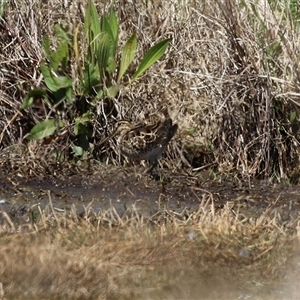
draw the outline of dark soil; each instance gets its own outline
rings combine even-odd
[[[84,212],[84,208],[90,204],[92,209],[96,212],[114,207],[120,216],[133,208],[145,216],[149,217],[161,210],[168,209],[184,215],[198,210],[199,206],[205,203],[211,205],[216,210],[222,209],[228,204],[233,212],[241,213],[248,218],[257,218],[264,214],[276,214],[280,221],[285,222],[298,217],[300,210],[300,194],[298,185],[277,184],[264,180],[239,180],[228,177],[217,179],[203,173],[196,176],[191,176],[187,174],[175,174],[163,173],[152,176],[139,174],[136,169],[112,168],[103,170],[104,167],[100,167],[91,174],[72,176],[66,180],[50,179],[46,181],[33,180],[17,184],[9,182],[6,178],[2,178],[0,191],[1,209],[7,211],[11,217],[23,218],[31,208],[39,205],[43,208],[51,203],[57,209],[64,209],[68,210],[74,207],[80,213]]]

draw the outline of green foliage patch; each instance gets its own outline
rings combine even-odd
[[[165,39],[156,44],[148,50],[134,72],[132,77],[125,81],[124,76],[128,71],[135,57],[137,46],[137,37],[135,33],[131,35],[121,50],[119,57],[119,21],[113,8],[99,17],[96,7],[92,0],[86,5],[83,29],[82,33],[80,23],[76,28],[73,35],[69,33],[59,25],[55,25],[54,32],[56,44],[55,50],[49,37],[43,37],[43,47],[44,57],[40,64],[40,68],[46,89],[36,88],[29,92],[22,105],[21,109],[28,109],[34,104],[36,99],[40,100],[52,112],[46,115],[45,119],[35,125],[27,136],[28,139],[41,139],[51,135],[65,126],[71,126],[74,139],[73,151],[80,156],[86,150],[92,150],[92,146],[87,147],[89,139],[92,135],[91,121],[93,117],[93,107],[100,101],[116,97],[120,90],[139,78],[156,62],[163,56],[171,40]],[[75,61],[77,68],[73,70]]]

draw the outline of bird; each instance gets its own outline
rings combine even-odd
[[[173,138],[178,129],[178,125],[174,123],[169,115],[167,107],[162,107],[160,116],[153,114],[143,121],[138,123],[133,123],[126,120],[120,120],[116,122],[116,128],[110,136],[103,141],[104,142],[108,139],[117,136],[117,144],[120,150],[121,154],[130,159],[139,161],[144,160],[148,160],[150,163],[150,168],[146,170],[146,173],[152,173],[162,155],[171,139]]]

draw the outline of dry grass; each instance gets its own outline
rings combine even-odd
[[[243,215],[236,214],[227,206],[219,212],[212,212],[213,206],[207,203],[200,206],[198,212],[182,217],[169,211],[163,211],[156,215],[146,219],[139,216],[136,211],[130,211],[121,218],[115,213],[114,209],[95,213],[87,209],[85,214],[80,217],[74,212],[56,212],[51,206],[42,212],[40,222],[33,224],[23,224],[17,229],[3,223],[1,227],[0,265],[2,282],[6,299],[116,299],[214,299],[238,299],[242,295],[259,299],[273,299],[287,286],[286,278],[296,278],[300,270],[291,267],[298,258],[297,251],[299,244],[296,227],[298,219],[282,226],[273,218],[263,215],[257,220],[246,219]],[[280,287],[274,289],[280,281]]]
[[[113,102],[117,115],[106,117],[101,102],[95,110],[94,133],[96,142],[109,133],[115,118],[140,119],[146,113],[167,104],[180,129],[176,139],[170,145],[166,165],[178,168],[190,167],[195,170],[211,167],[220,172],[233,172],[248,176],[266,177],[273,175],[279,178],[291,178],[298,181],[299,141],[298,124],[299,106],[299,37],[297,25],[293,21],[297,18],[290,6],[287,10],[283,1],[274,1],[271,7],[266,1],[258,1],[252,6],[248,4],[239,6],[232,0],[218,2],[189,0],[165,2],[117,1],[115,5],[121,24],[121,44],[135,31],[138,35],[138,60],[151,45],[165,37],[171,38],[171,45],[166,55],[140,80],[129,88],[122,91]],[[18,111],[27,92],[33,87],[43,87],[38,66],[42,57],[41,44],[42,35],[52,35],[55,23],[61,24],[73,32],[77,24],[82,23],[84,1],[54,1],[46,4],[33,0],[23,2],[9,1],[4,10],[4,19],[1,23],[1,85],[0,100],[1,104],[0,147],[5,148],[13,144],[24,142],[24,136],[36,122],[45,118],[50,109],[38,102],[29,111]],[[50,143],[35,143],[37,148],[35,160],[41,162],[33,167],[28,161],[25,150],[24,161],[11,166],[12,158],[9,154],[2,157],[2,163],[14,170],[27,174],[35,167],[42,168],[46,172],[54,173],[57,160],[64,161],[69,159],[71,132]],[[105,149],[99,149],[94,153],[107,161],[115,160],[114,145],[110,144]],[[99,6],[99,12],[109,6],[108,2]],[[72,72],[76,85],[76,73]]]
[[[300,36],[291,11],[284,9],[283,1],[273,1],[273,8],[265,1],[258,1],[252,6],[238,6],[234,0],[215,1],[119,1],[115,4],[121,24],[121,44],[135,31],[138,35],[138,59],[155,43],[163,38],[171,37],[171,45],[166,55],[140,80],[120,93],[113,101],[116,115],[107,117],[100,102],[95,108],[93,124],[95,143],[110,132],[115,118],[138,119],[162,105],[168,106],[172,116],[179,125],[179,131],[166,153],[165,166],[180,171],[189,167],[189,173],[197,182],[200,169],[211,168],[222,173],[232,173],[245,176],[289,178],[299,181],[299,62]],[[50,207],[42,212],[35,208],[30,216],[31,222],[19,225],[5,212],[1,210],[0,243],[0,299],[142,299],[213,299],[238,299],[250,297],[254,299],[295,298],[299,291],[299,219],[281,222],[280,211],[263,213],[259,218],[248,218],[226,207],[216,212],[211,204],[203,204],[196,213],[191,214],[162,211],[148,219],[133,210],[121,217],[113,209],[96,213],[88,211],[81,217],[75,211],[59,212]],[[27,111],[19,111],[26,93],[34,87],[44,87],[38,65],[42,57],[41,40],[43,35],[53,35],[54,24],[60,23],[71,31],[82,21],[84,1],[64,1],[56,0],[46,3],[36,0],[20,1],[7,1],[0,24],[0,170],[17,185],[18,176],[40,178],[49,174],[59,178],[82,172],[84,160],[70,163],[71,129],[53,140],[28,142],[23,138],[32,126],[53,112],[52,108],[38,101]],[[106,162],[118,162],[113,140],[106,148],[98,149],[97,155]],[[111,3],[100,3],[99,12]]]

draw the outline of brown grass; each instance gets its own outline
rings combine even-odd
[[[182,172],[186,167],[190,176],[198,182],[199,170],[210,168],[217,172],[246,176],[289,178],[297,182],[299,175],[299,36],[292,11],[283,7],[284,1],[273,1],[272,8],[264,0],[253,6],[237,6],[235,1],[119,1],[114,4],[121,23],[121,44],[135,31],[138,35],[138,48],[136,64],[151,45],[166,37],[171,38],[171,45],[166,54],[143,78],[112,100],[116,113],[115,118],[138,119],[162,105],[167,105],[173,118],[179,125],[179,131],[166,153],[164,166]],[[51,205],[44,211],[35,207],[28,216],[30,222],[18,224],[5,210],[0,212],[0,299],[192,299],[238,299],[250,297],[254,299],[294,298],[299,294],[299,218],[285,222],[279,209],[273,212],[267,211],[257,218],[247,217],[230,209],[229,205],[216,211],[211,203],[202,204],[197,212],[179,214],[166,209],[149,218],[141,216],[134,209],[121,217],[112,209],[95,213],[90,209],[80,216],[75,212],[56,212]],[[37,101],[32,108],[21,112],[20,107],[28,91],[35,87],[45,88],[38,65],[42,58],[41,41],[43,35],[53,36],[54,24],[60,23],[72,32],[82,20],[85,1],[13,1],[7,1],[0,24],[0,171],[17,187],[19,178],[41,178],[50,174],[57,178],[65,178],[74,173],[81,174],[87,165],[84,160],[70,160],[71,125],[53,140],[28,142],[24,137],[36,123],[50,115],[56,117],[53,108]],[[100,102],[94,110],[93,133],[95,144],[111,131],[114,118],[106,115]],[[103,161],[119,163],[113,142],[95,152]],[[98,5],[99,12],[110,5],[108,3]],[[72,72],[75,85],[77,74]]]
[[[254,7],[249,4],[238,6],[233,0],[213,3],[209,1],[136,2],[117,1],[115,5],[121,24],[121,44],[135,31],[138,35],[137,63],[148,48],[162,38],[171,37],[171,44],[166,55],[140,80],[120,94],[113,102],[117,113],[116,118],[138,119],[161,105],[167,105],[180,129],[175,140],[170,145],[165,166],[172,166],[180,169],[188,167],[196,171],[209,167],[224,173],[233,172],[248,176],[284,178],[288,177],[297,182],[298,178],[299,144],[298,124],[299,105],[297,100],[299,96],[299,35],[294,21],[297,17],[291,7],[286,8],[281,0],[271,6],[260,0]],[[0,124],[0,147],[4,149],[12,144],[24,143],[30,150],[31,144],[25,143],[24,135],[39,121],[49,114],[50,108],[38,102],[28,111],[20,111],[19,108],[27,92],[33,87],[44,87],[38,66],[42,57],[41,40],[43,35],[52,35],[55,23],[63,24],[72,33],[77,24],[81,23],[85,1],[54,1],[45,4],[33,0],[28,2],[7,1],[4,11],[4,19],[1,23],[0,61],[1,83],[0,102],[2,120]],[[2,157],[2,164],[27,175],[36,167],[41,168],[46,172],[55,173],[56,161],[69,161],[72,130],[49,143],[33,142],[36,156],[33,160],[41,162],[33,167],[28,161],[26,151],[22,161],[12,164],[11,153]],[[110,132],[114,119],[108,116],[108,124],[100,102],[95,109],[94,132],[96,142]],[[106,161],[115,160],[114,145],[110,144],[94,153]],[[98,6],[100,12],[109,6],[108,2]]]
[[[159,214],[146,219],[139,217],[136,211],[129,211],[121,219],[113,209],[99,213],[87,212],[80,218],[74,210],[68,213],[47,209],[43,212],[38,223],[21,225],[16,229],[2,223],[0,243],[0,257],[1,281],[6,299],[116,299],[213,299],[238,299],[242,294],[259,299],[271,299],[287,286],[286,277],[290,280],[299,274],[299,270],[292,267],[297,258],[297,249],[299,245],[296,228],[297,219],[281,226],[276,217],[263,216],[255,221],[230,211],[229,205],[219,212],[212,213],[213,206],[205,204],[201,206],[197,212],[183,218],[169,211],[161,211]],[[273,289],[280,282],[280,288]]]

